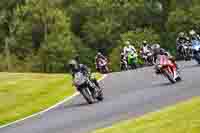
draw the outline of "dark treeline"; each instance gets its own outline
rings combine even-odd
[[[94,57],[97,51],[101,51],[110,58],[112,69],[117,71],[119,62],[119,53],[124,41],[128,39],[132,41],[136,47],[140,46],[142,40],[146,40],[152,42],[160,42],[162,46],[174,52],[175,46],[175,41],[177,33],[181,31],[187,31],[191,29],[199,30],[200,20],[200,0],[1,0],[0,5],[0,71],[37,72],[65,72],[67,61],[79,53],[82,62],[87,63],[89,66],[94,68]]]

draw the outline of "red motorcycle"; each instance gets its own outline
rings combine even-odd
[[[177,70],[177,67],[175,63],[166,56],[165,55],[161,55],[158,60],[159,60],[159,62],[156,66],[157,73],[159,73],[163,75],[172,83],[176,83],[176,82],[181,80],[180,74]]]

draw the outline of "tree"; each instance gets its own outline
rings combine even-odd
[[[45,72],[50,71],[50,67],[54,64],[58,64],[62,70],[63,70],[64,65],[67,61],[72,55],[75,51],[75,50],[71,43],[71,38],[72,34],[70,31],[70,19],[64,11],[56,7],[50,2],[47,0],[40,1],[33,0],[29,0],[23,5],[17,6],[15,11],[13,14],[12,19],[15,21],[9,22],[10,28],[13,24],[14,33],[13,31],[12,37],[14,41],[11,48],[16,55],[19,60],[25,62],[28,57],[38,56],[38,58],[32,58],[33,64],[41,64],[41,70]],[[27,63],[31,63],[30,59]]]

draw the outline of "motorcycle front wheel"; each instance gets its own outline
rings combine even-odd
[[[89,89],[90,88],[84,88],[80,90],[80,92],[84,98],[87,102],[88,104],[92,104],[93,102],[93,98]]]
[[[166,70],[164,70],[164,74],[172,84],[176,83],[176,80],[174,78],[173,74],[172,74]]]
[[[103,98],[103,93],[101,91],[100,93],[97,97],[96,99],[99,101],[103,101],[104,97]]]
[[[194,54],[194,59],[198,62],[196,63],[200,64],[200,53],[196,52]]]

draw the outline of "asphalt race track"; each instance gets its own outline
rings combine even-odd
[[[187,62],[179,62],[182,72],[183,81],[173,85],[169,83],[169,81],[161,76],[155,75],[152,67],[148,67],[126,72],[116,73],[110,74],[100,83],[104,88],[105,101],[91,105],[87,105],[84,99],[80,96],[76,97],[70,101],[42,115],[32,118],[26,120],[16,124],[0,129],[0,133],[87,133],[97,128],[108,126],[117,121],[140,116],[148,112],[156,111],[166,106],[174,104],[181,101],[186,100],[192,97],[196,96],[200,96],[200,66],[196,65],[196,62],[191,61]]]

